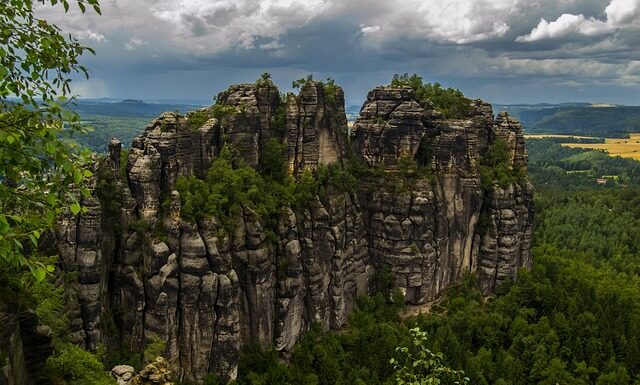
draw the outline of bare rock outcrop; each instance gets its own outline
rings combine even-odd
[[[243,162],[252,166],[257,166],[260,162],[263,150],[267,141],[273,137],[278,138],[282,135],[275,127],[275,120],[278,107],[281,101],[279,91],[270,80],[258,82],[254,84],[246,84],[234,85],[217,96],[217,103],[221,106],[227,106],[232,108],[226,113],[222,135],[226,135],[226,141],[232,145]]]
[[[419,143],[425,132],[425,128],[421,122],[423,109],[414,99],[414,90],[408,87],[377,87],[369,93],[358,118],[353,127],[352,140],[355,151],[370,166],[391,167],[397,165],[398,160],[403,157],[413,158],[417,152]]]
[[[157,357],[154,361],[148,364],[136,375],[129,382],[130,385],[173,385],[171,370],[169,369],[167,361],[161,357]]]
[[[77,272],[77,278],[66,285],[73,340],[91,350],[104,342],[108,349],[124,349],[139,355],[150,342],[159,339],[166,344],[163,356],[177,379],[201,383],[209,372],[226,382],[236,379],[241,349],[255,344],[288,352],[314,322],[326,330],[344,327],[358,297],[370,294],[376,286],[376,276],[385,271],[410,304],[430,301],[468,272],[475,272],[486,295],[516,279],[519,267],[531,265],[532,188],[525,178],[504,185],[480,179],[483,155],[497,142],[505,143],[511,168],[525,169],[527,161],[521,125],[504,113],[494,118],[490,105],[478,100],[469,105],[469,113],[456,120],[445,120],[429,101],[417,101],[411,88],[379,87],[370,92],[348,141],[343,90],[338,86],[310,81],[303,85],[298,96],[290,95],[284,99],[270,80],[236,86],[218,95],[217,105],[185,116],[165,112],[134,140],[125,165],[120,165],[121,143],[111,141],[107,161],[102,163],[90,187],[94,195],[82,202],[88,210],[77,217],[63,216],[58,231],[58,244],[66,272]],[[290,175],[299,178],[303,170],[316,171],[323,165],[344,162],[347,153],[354,153],[370,172],[359,180],[356,187],[347,190],[328,184],[303,205],[283,205],[277,218],[261,218],[247,206],[231,218],[187,219],[182,213],[182,200],[174,185],[180,176],[202,176],[225,145],[232,149],[235,162],[261,168],[265,146],[271,138],[286,144]]]
[[[286,130],[288,149],[288,158],[290,169],[295,176],[305,169],[313,170],[317,169],[318,165],[340,162],[345,154],[348,128],[344,105],[344,93],[342,88],[331,83],[311,82],[302,85],[299,97],[289,93],[285,106],[286,120]]]

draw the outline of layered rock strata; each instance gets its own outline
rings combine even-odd
[[[166,343],[165,356],[177,377],[200,383],[209,372],[228,382],[236,377],[241,348],[255,344],[288,352],[314,322],[326,329],[338,329],[346,323],[358,297],[372,293],[379,272],[391,272],[393,288],[402,291],[408,303],[428,302],[468,272],[476,271],[483,291],[488,294],[517,277],[517,268],[530,265],[531,218],[531,186],[525,179],[506,185],[482,189],[479,166],[482,154],[497,140],[506,142],[512,167],[527,167],[521,125],[503,113],[494,119],[490,105],[476,100],[467,117],[444,121],[430,103],[416,101],[410,88],[379,87],[370,92],[349,141],[342,88],[308,81],[297,95],[282,96],[269,80],[257,84],[233,86],[218,96],[218,105],[186,117],[168,112],[152,122],[134,141],[126,159],[121,160],[119,142],[110,143],[110,154],[91,181],[95,196],[82,202],[87,209],[80,217],[64,217],[58,229],[59,246],[65,270],[78,276],[68,287],[67,298],[74,341],[92,350],[100,344],[138,354],[157,338]],[[249,207],[233,219],[233,231],[224,231],[221,218],[206,217],[194,223],[181,216],[181,199],[174,186],[178,176],[202,176],[224,145],[233,149],[236,161],[259,168],[266,142],[272,138],[285,143],[291,175],[345,160],[350,152],[372,171],[347,193],[328,184],[319,195],[301,207],[283,207],[274,237]],[[418,162],[421,172],[403,170],[407,162]]]

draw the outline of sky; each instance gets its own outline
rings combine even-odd
[[[395,73],[417,73],[427,81],[461,89],[467,96],[503,104],[575,101],[640,105],[640,0],[259,0],[101,0],[102,16],[89,10],[83,14],[73,7],[66,14],[60,6],[40,5],[37,16],[55,24],[96,50],[96,56],[88,54],[81,61],[90,68],[91,79],[75,81],[74,91],[82,97],[100,97],[212,101],[214,95],[234,83],[255,81],[263,72],[269,72],[281,91],[290,90],[292,81],[312,73],[315,79],[331,78],[344,87],[348,104],[361,104],[372,87],[388,83]]]

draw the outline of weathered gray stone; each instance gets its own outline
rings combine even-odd
[[[502,187],[496,185],[486,191],[481,187],[479,169],[482,154],[499,139],[507,143],[511,167],[526,167],[527,159],[521,125],[504,113],[494,119],[490,105],[479,100],[470,103],[468,116],[446,121],[429,101],[415,101],[411,88],[379,87],[370,92],[352,132],[353,149],[348,149],[344,95],[341,88],[308,81],[297,96],[289,95],[284,102],[270,80],[258,84],[233,86],[218,96],[219,106],[185,116],[167,112],[152,122],[134,142],[122,178],[119,173],[119,144],[112,140],[107,167],[111,167],[119,194],[120,227],[108,223],[106,202],[99,202],[94,195],[82,202],[89,210],[77,217],[63,216],[58,229],[58,245],[65,271],[78,272],[78,279],[66,287],[72,341],[91,349],[103,342],[110,348],[124,347],[138,354],[156,337],[165,342],[167,364],[179,379],[200,382],[211,371],[227,383],[236,377],[241,348],[256,344],[288,353],[314,322],[326,330],[343,327],[353,310],[357,297],[369,294],[376,287],[375,274],[387,269],[393,276],[391,289],[400,289],[408,303],[420,304],[435,298],[449,285],[460,280],[466,272],[477,271],[482,290],[487,294],[516,279],[519,267],[531,265],[532,186],[525,180]],[[180,195],[174,189],[178,176],[202,176],[225,144],[232,148],[237,161],[260,168],[264,147],[270,138],[286,141],[290,171],[295,178],[304,170],[314,170],[323,164],[343,161],[348,151],[377,171],[358,181],[356,191],[343,192],[328,184],[319,195],[299,207],[284,206],[272,229],[247,206],[232,218],[200,218],[196,223],[183,218]],[[430,175],[403,175],[402,159],[417,160]],[[229,233],[220,223],[235,223]],[[95,180],[88,186],[95,191]]]

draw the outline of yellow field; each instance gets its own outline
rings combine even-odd
[[[618,156],[631,158],[640,160],[640,134],[630,134],[630,139],[606,139],[604,144],[576,143],[563,143],[562,146],[574,148],[579,148],[598,149],[607,151],[612,156]]]
[[[552,134],[525,134],[524,137],[526,139],[531,138],[529,139],[534,139],[555,138],[570,138],[587,139],[591,139],[594,137],[580,136],[574,135]]]

